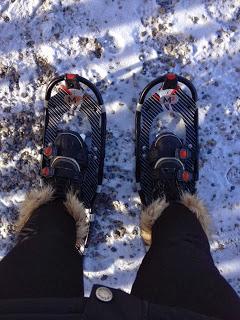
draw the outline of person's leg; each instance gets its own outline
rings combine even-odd
[[[192,198],[193,200],[189,208],[198,214],[195,214],[182,204],[178,203],[173,203],[166,208],[166,204],[164,201],[155,203],[145,210],[145,215],[148,215],[149,229],[153,223],[151,233],[152,243],[150,248],[143,260],[132,288],[132,294],[153,303],[169,306],[179,307],[223,319],[240,319],[240,299],[230,286],[220,274],[215,266],[210,253],[210,249],[207,237],[196,215],[204,225],[204,218],[205,220],[203,209],[196,198]],[[154,224],[154,217],[159,216]],[[157,210],[163,212],[155,212]],[[194,209],[194,202],[196,205]]]
[[[22,216],[23,222],[30,216],[28,220],[21,231],[17,245],[6,255],[0,263],[0,298],[27,298],[50,297],[76,297],[83,296],[83,264],[82,257],[75,248],[76,238],[76,214],[81,213],[81,204],[73,194],[68,201],[68,211],[62,200],[51,200],[51,188],[48,187],[38,193],[33,191],[25,201]],[[40,204],[39,208],[36,204]],[[69,212],[72,208],[73,212]]]

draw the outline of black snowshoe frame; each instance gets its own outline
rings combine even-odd
[[[91,212],[94,202],[97,193],[101,193],[101,188],[103,177],[103,172],[105,152],[106,126],[106,113],[101,94],[95,86],[88,80],[76,74],[67,74],[54,78],[48,85],[45,97],[45,122],[43,140],[43,149],[54,143],[56,137],[58,133],[58,125],[64,114],[71,109],[71,105],[65,97],[71,94],[66,90],[58,90],[60,91],[52,96],[52,92],[55,86],[64,81],[69,89],[73,88],[77,89],[81,88],[81,84],[85,84],[91,92],[91,95],[87,94],[84,94],[82,102],[78,109],[88,118],[88,120],[91,126],[91,146],[88,150],[88,165],[84,177],[83,185],[81,185],[81,202],[84,204],[89,222],[93,220],[94,216]],[[44,168],[48,163],[48,159],[43,155],[42,157],[41,168]],[[92,96],[93,93],[94,99]]]
[[[198,110],[196,105],[197,97],[197,93],[195,88],[189,80],[183,77],[173,74],[166,74],[168,75],[161,76],[151,82],[145,87],[140,96],[136,112],[135,124],[136,146],[135,150],[136,160],[136,183],[142,204],[146,206],[150,204],[155,200],[153,197],[153,189],[152,168],[150,165],[148,158],[149,151],[151,146],[149,141],[150,131],[154,119],[169,108],[174,112],[180,115],[184,122],[186,130],[186,147],[190,149],[192,156],[186,160],[184,165],[186,170],[193,173],[191,181],[185,183],[185,191],[193,194],[196,190],[196,182],[198,179],[198,155],[199,151],[198,140]],[[160,90],[172,89],[171,96],[177,96],[177,100],[173,103],[167,99],[167,108],[164,104],[164,96],[162,100],[156,92],[159,88],[160,84]],[[190,90],[191,96],[180,88],[179,83],[183,84]],[[156,86],[158,86],[158,88],[153,95],[147,98],[148,93]]]

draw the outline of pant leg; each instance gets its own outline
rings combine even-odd
[[[78,297],[83,296],[83,263],[82,258],[75,248],[76,232],[75,221],[69,214],[61,200],[54,200],[43,205],[35,210],[23,230],[21,239],[17,244],[3,259],[0,263],[0,298],[28,298],[51,297]]]
[[[194,311],[203,314],[227,320],[240,319],[240,299],[231,287],[221,275],[215,266],[211,255],[208,240],[196,216],[183,205],[179,203],[175,203],[166,208],[165,210],[155,223],[152,230],[152,244],[143,261],[137,274],[131,293],[138,297],[156,304],[179,307]]]

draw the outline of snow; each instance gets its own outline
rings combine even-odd
[[[198,185],[198,193],[209,209],[214,223],[214,229],[211,247],[215,262],[221,272],[240,295],[240,143],[240,130],[239,121],[240,101],[238,80],[240,71],[240,9],[238,0],[198,0],[194,1],[180,0],[163,1],[145,0],[132,1],[120,0],[67,0],[2,0],[0,4],[0,36],[1,42],[0,81],[0,183],[1,187],[0,202],[0,257],[4,256],[14,243],[13,224],[17,216],[19,205],[27,191],[39,185],[38,168],[44,105],[43,101],[46,85],[52,77],[68,72],[78,73],[97,84],[105,102],[108,120],[105,171],[103,192],[96,204],[96,220],[88,252],[85,258],[85,294],[88,295],[93,283],[100,283],[130,291],[136,272],[145,253],[145,249],[140,237],[139,224],[140,202],[134,182],[134,114],[139,93],[150,80],[169,71],[178,73],[191,79],[198,90],[199,97],[200,141],[200,179]]]

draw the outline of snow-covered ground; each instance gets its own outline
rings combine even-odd
[[[85,290],[87,295],[94,282],[121,288],[129,293],[137,270],[145,252],[138,228],[140,208],[140,202],[134,183],[134,113],[139,92],[152,79],[169,71],[175,72],[191,79],[198,90],[200,118],[200,178],[197,191],[209,208],[214,224],[214,233],[211,245],[214,259],[220,271],[240,295],[240,93],[239,85],[240,69],[240,9],[239,0],[172,0],[168,1],[150,0],[1,0],[0,5],[0,151],[0,238],[0,255],[4,256],[13,244],[13,223],[16,218],[19,204],[28,190],[39,185],[38,172],[38,151],[40,147],[44,106],[43,102],[46,85],[52,77],[68,72],[77,73],[94,82],[101,92],[106,105],[108,121],[105,172],[103,191],[96,204],[97,219],[89,250],[85,259]]]

